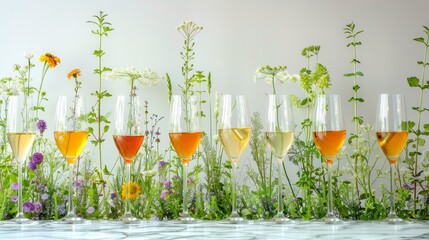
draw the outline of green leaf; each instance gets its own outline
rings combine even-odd
[[[345,73],[347,74],[343,74],[343,76],[347,77],[351,77],[355,75],[354,73]]]
[[[103,173],[108,176],[112,176],[112,173],[109,172],[106,165],[105,167],[104,165]]]
[[[429,130],[429,123],[425,124],[424,123],[423,127],[425,130]]]
[[[421,37],[417,38],[413,39],[413,40],[418,42],[425,43],[424,38]]]
[[[359,76],[363,76],[365,75],[361,72],[359,71],[355,73],[357,74],[355,75]]]
[[[416,77],[415,76],[407,78],[408,83],[410,87],[419,87],[419,79]]]
[[[417,144],[420,146],[424,146],[425,144],[425,140],[421,138],[418,138],[417,140]]]
[[[100,49],[101,50],[94,50],[93,55],[97,57],[100,57],[104,55],[106,53],[104,51]]]
[[[353,88],[354,91],[356,91],[361,88],[360,87],[359,85],[354,85]]]
[[[109,127],[107,124],[105,127],[104,125],[103,131],[104,133],[108,132],[109,128]]]

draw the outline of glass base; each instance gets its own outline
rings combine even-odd
[[[31,225],[37,224],[40,222],[26,218],[23,214],[18,214],[15,218],[8,220],[5,221],[1,221],[1,224],[14,224]]]
[[[134,217],[131,213],[127,213],[115,220],[115,222],[125,224],[139,224],[143,223],[143,221]]]
[[[403,220],[404,219],[399,218],[396,214],[389,214],[388,217],[382,220],[383,223],[398,225],[399,224],[408,224],[408,222]]]
[[[220,223],[233,224],[246,224],[247,222],[247,220],[246,220],[240,216],[237,212],[233,212],[228,218],[220,222]]]
[[[344,224],[344,221],[337,217],[333,214],[328,214],[323,218],[323,222],[327,224]]]
[[[279,224],[290,224],[294,222],[294,221],[288,218],[282,213],[277,215],[272,219],[273,224],[274,223]]]
[[[180,214],[179,218],[175,219],[176,220],[169,221],[170,223],[177,224],[193,224],[202,223],[202,220],[196,219],[189,215],[189,213],[184,213]]]
[[[92,222],[89,220],[87,220],[80,217],[73,213],[66,215],[65,217],[61,219],[57,222],[55,223],[64,224],[89,224]]]

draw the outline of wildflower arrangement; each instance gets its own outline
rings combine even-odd
[[[51,130],[51,122],[41,118],[47,98],[43,85],[49,69],[56,68],[61,62],[60,58],[50,53],[42,54],[39,59],[43,65],[40,85],[36,88],[31,85],[31,71],[35,66],[32,61],[33,54],[25,54],[26,64],[13,66],[17,76],[0,78],[0,220],[12,219],[17,211],[17,175],[7,138],[7,103],[10,97],[21,92],[28,97],[36,96],[35,116],[34,123],[38,129],[36,139],[25,165],[25,178],[23,186],[23,209],[26,217],[36,220],[46,220],[59,219],[67,214],[67,205],[73,200],[78,215],[88,219],[114,219],[123,214],[125,200],[130,200],[132,213],[138,218],[164,220],[177,218],[181,212],[183,179],[189,185],[189,212],[195,219],[218,220],[226,218],[231,213],[231,162],[223,158],[223,151],[216,132],[219,120],[219,93],[212,93],[212,74],[195,69],[195,39],[204,28],[191,21],[183,22],[176,29],[183,38],[183,50],[179,53],[183,63],[181,70],[183,81],[177,86],[185,102],[193,95],[199,98],[199,117],[206,120],[207,125],[199,148],[195,154],[189,174],[185,180],[182,175],[182,165],[171,147],[161,150],[160,140],[164,133],[159,124],[165,118],[150,111],[149,101],[145,101],[144,112],[145,142],[131,167],[133,172],[130,181],[124,181],[124,164],[118,159],[110,170],[104,163],[102,145],[110,127],[109,113],[103,110],[103,101],[112,95],[102,88],[104,76],[114,80],[129,80],[129,96],[136,96],[140,87],[150,87],[160,83],[165,78],[150,69],[124,68],[111,69],[101,64],[106,55],[101,44],[113,29],[107,19],[107,14],[100,12],[90,23],[95,27],[92,32],[97,38],[99,45],[93,53],[98,63],[94,71],[98,81],[98,88],[92,94],[97,99],[88,115],[89,131],[98,156],[94,157],[86,150],[76,162],[73,186],[76,193],[74,199],[69,199],[66,181],[62,176],[67,165],[54,144],[46,138],[46,132]],[[378,152],[378,145],[374,138],[374,129],[359,115],[365,100],[359,96],[359,83],[365,75],[358,69],[361,63],[357,53],[362,44],[359,39],[363,31],[358,29],[353,22],[344,27],[348,47],[353,51],[351,63],[352,70],[343,76],[352,80],[353,95],[348,99],[354,110],[353,118],[354,129],[334,166],[333,187],[335,212],[340,218],[358,220],[378,220],[386,217],[389,207],[387,200],[390,194],[395,194],[398,216],[407,219],[429,219],[428,201],[429,163],[428,152],[423,150],[426,138],[429,134],[429,123],[423,122],[423,115],[429,110],[425,106],[425,91],[429,89],[426,72],[428,66],[429,28],[424,26],[424,37],[413,39],[423,47],[423,58],[417,62],[421,69],[421,76],[407,78],[408,85],[420,93],[418,105],[411,108],[416,112],[417,119],[408,122],[410,135],[405,152],[405,158],[400,159],[395,181],[398,189],[394,192],[387,191],[383,184],[375,191],[375,183],[384,177],[384,159]],[[254,74],[254,81],[262,81],[268,84],[274,95],[287,83],[300,85],[303,97],[291,96],[300,120],[295,139],[287,160],[280,167],[286,182],[283,189],[276,188],[279,178],[275,175],[276,168],[262,136],[263,128],[261,113],[253,113],[251,120],[253,133],[250,142],[249,167],[242,169],[243,181],[239,187],[238,212],[247,219],[269,219],[276,215],[278,201],[277,194],[282,194],[284,214],[291,218],[314,219],[323,217],[327,210],[327,184],[325,177],[326,168],[312,140],[311,133],[313,106],[316,94],[324,94],[332,85],[328,68],[319,62],[320,46],[316,45],[303,48],[302,55],[307,62],[298,74],[288,74],[286,65],[259,67]],[[82,86],[80,69],[76,68],[67,73],[67,78],[74,81],[74,96],[77,97]],[[286,170],[291,163],[299,167],[296,182]],[[175,90],[170,75],[165,75],[169,99]]]

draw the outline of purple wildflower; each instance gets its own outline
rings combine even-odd
[[[117,193],[116,192],[112,192],[110,195],[110,197],[112,200],[116,198],[117,197]]]
[[[47,129],[47,125],[45,121],[43,120],[39,120],[36,124],[37,129],[42,133]]]
[[[89,214],[91,214],[95,211],[94,207],[89,207],[87,210],[88,215]]]
[[[42,205],[43,204],[39,202],[35,202],[34,205],[34,212],[38,213],[42,212],[42,207],[43,209]]]
[[[12,202],[17,202],[18,200],[18,196],[17,195],[13,195],[11,198]]]
[[[187,183],[193,183],[193,179],[191,178],[187,178]]]
[[[58,213],[61,215],[67,214],[66,213],[65,205],[64,204],[60,204],[59,206],[58,204]]]
[[[32,157],[32,158],[31,162],[32,161],[36,164],[38,164],[42,163],[44,157],[42,153],[36,152],[35,152]]]
[[[11,189],[16,190],[18,190],[18,186],[19,188],[18,183],[14,183],[11,185]]]
[[[28,213],[33,212],[35,207],[34,207],[33,203],[29,202],[25,202],[23,205],[23,211]]]
[[[172,182],[170,180],[166,180],[163,182],[164,186],[165,187],[169,187],[170,186]]]
[[[83,185],[83,181],[79,180],[75,180],[74,183],[74,187],[77,189],[81,188]]]
[[[45,190],[45,184],[44,186],[41,182],[39,185],[38,183],[37,189],[41,192]]]
[[[165,200],[166,197],[169,192],[169,190],[163,190],[160,196],[161,199]]]
[[[179,175],[175,174],[171,177],[173,178],[177,178],[176,179],[180,180],[181,178]]]
[[[403,188],[407,189],[412,190],[415,188],[413,187],[415,186],[411,185],[404,183],[403,186]]]
[[[34,177],[30,182],[30,184],[35,184],[36,183],[36,179]]]
[[[37,164],[35,162],[31,161],[29,163],[29,168],[33,171],[35,171],[37,168]]]
[[[158,131],[160,130],[157,130],[155,133],[155,135],[159,136],[160,135],[162,134]]]
[[[45,193],[41,195],[41,199],[43,200],[47,200],[49,197],[50,196],[46,193]]]
[[[63,201],[66,202],[67,202],[69,198],[68,195],[63,195]]]
[[[162,169],[163,167],[166,163],[164,160],[160,160],[162,161],[159,161],[159,169]]]
[[[145,136],[148,136],[149,135],[149,131],[147,130],[145,130]]]

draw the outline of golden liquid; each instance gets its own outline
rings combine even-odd
[[[74,164],[78,156],[79,156],[85,145],[88,137],[88,131],[55,131],[54,136],[56,143],[60,151],[66,159],[69,165]]]
[[[314,131],[313,134],[313,138],[316,146],[319,150],[327,163],[328,164],[332,164],[335,158],[335,157],[341,148],[345,140],[346,136],[346,130],[335,130],[333,131]]]
[[[35,133],[7,133],[9,143],[14,154],[16,161],[20,164],[22,164],[27,156],[32,146],[35,139]]]
[[[189,163],[190,160],[192,156],[195,152],[199,145],[200,141],[202,137],[202,132],[180,132],[178,133],[169,133],[170,140],[176,152],[179,156],[183,164],[184,163]]]
[[[376,137],[381,148],[386,157],[391,164],[396,164],[398,158],[404,147],[408,137],[408,132],[406,131],[390,132],[383,132],[377,131],[376,133]]]
[[[292,144],[294,136],[294,132],[286,131],[279,131],[275,132],[265,132],[265,139],[268,146],[278,161],[282,161],[286,155],[290,148]]]
[[[251,135],[251,128],[232,128],[228,129],[219,129],[218,132],[220,140],[226,153],[233,163],[237,163],[249,140]]]

